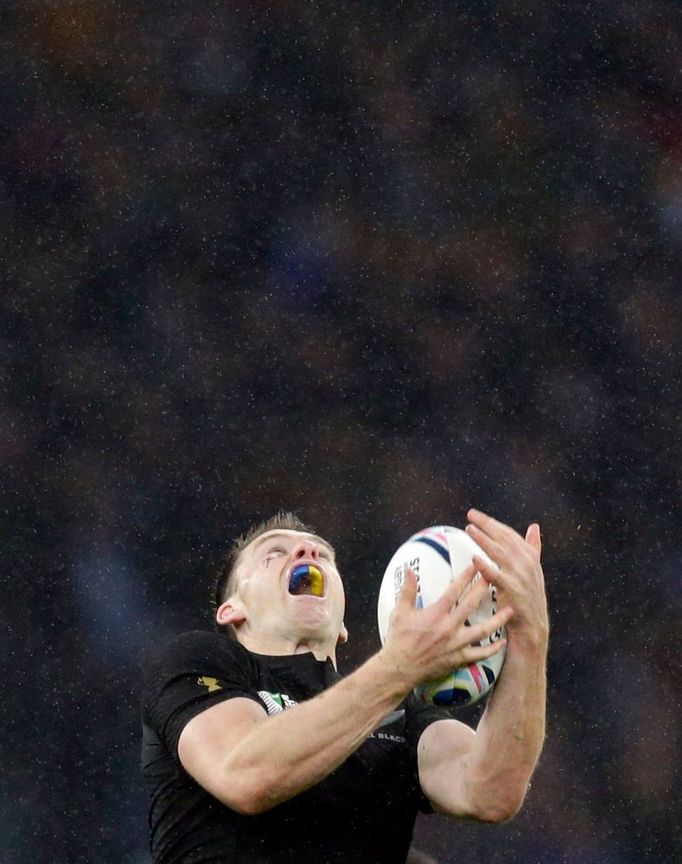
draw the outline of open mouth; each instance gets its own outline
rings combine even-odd
[[[320,569],[313,564],[301,564],[294,567],[289,574],[289,593],[295,596],[309,596],[322,597],[324,594],[324,578]]]

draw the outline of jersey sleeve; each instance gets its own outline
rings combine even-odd
[[[405,731],[408,744],[413,755],[414,777],[416,787],[419,791],[418,800],[418,809],[424,813],[433,813],[433,808],[428,799],[421,790],[419,780],[417,750],[420,737],[427,727],[436,721],[452,719],[452,715],[447,710],[417,700],[414,696],[410,696],[405,705]]]
[[[252,698],[263,707],[257,691],[257,674],[253,660],[240,644],[218,633],[194,631],[176,637],[153,656],[146,669],[143,702],[143,722],[154,730],[172,755],[176,757],[179,737],[185,725],[196,715],[218,703],[236,697]]]

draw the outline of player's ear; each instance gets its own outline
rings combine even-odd
[[[342,622],[340,631],[338,637],[337,644],[344,644],[349,640],[349,635],[344,623]]]
[[[236,626],[243,622],[246,618],[246,612],[237,595],[233,595],[227,600],[219,606],[216,612],[216,622],[220,625],[231,625]]]

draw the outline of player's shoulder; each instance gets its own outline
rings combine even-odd
[[[201,630],[192,630],[179,633],[151,647],[147,655],[145,665],[148,670],[172,670],[181,673],[213,666],[217,663],[224,665],[251,663],[249,652],[239,643],[218,632]]]

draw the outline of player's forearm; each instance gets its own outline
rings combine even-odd
[[[412,682],[404,682],[389,673],[389,665],[380,651],[356,671],[316,697],[272,717],[260,724],[231,751],[225,769],[232,783],[239,783],[245,812],[255,813],[262,812],[294,796],[324,779],[356,750],[387,714],[397,707],[410,689]]]
[[[477,729],[475,743],[468,761],[467,772],[468,791],[479,810],[494,820],[511,818],[520,808],[542,748],[545,732],[547,632],[540,632],[532,635],[511,634],[505,666]]]

